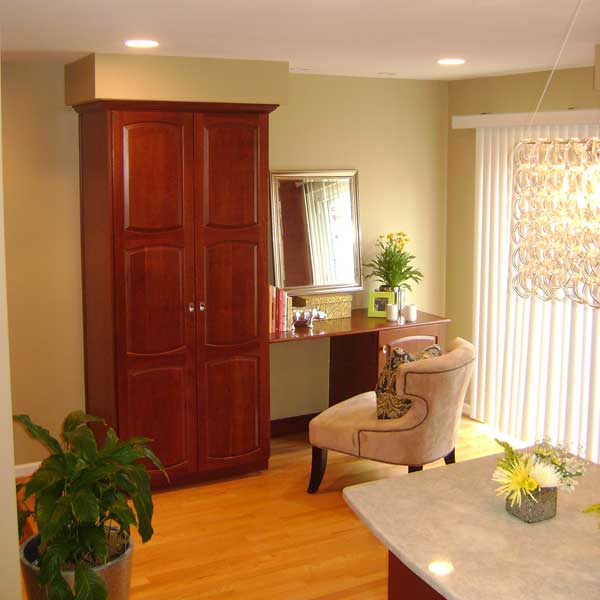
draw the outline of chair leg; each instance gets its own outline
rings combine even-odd
[[[310,481],[307,489],[307,493],[312,494],[316,493],[318,490],[323,478],[327,463],[327,459],[328,453],[327,449],[313,446],[312,449],[312,463]]]
[[[445,463],[446,465],[451,464],[455,464],[456,460],[455,452],[455,448],[453,448],[444,458]]]
[[[423,466],[421,465],[409,465],[408,468],[408,473],[411,473],[421,471],[423,470]]]

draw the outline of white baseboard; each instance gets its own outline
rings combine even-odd
[[[17,465],[15,465],[15,478],[22,478],[31,476],[38,468],[40,464],[39,462],[31,462],[33,463],[28,463]]]

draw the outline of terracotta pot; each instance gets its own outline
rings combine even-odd
[[[106,583],[109,600],[127,600],[129,596],[133,543],[129,540],[128,548],[124,553],[114,560],[106,564],[93,569]],[[39,535],[29,537],[21,547],[21,568],[28,600],[48,600],[47,590],[39,585],[37,581],[40,569],[31,562],[37,558],[37,548],[39,544]],[[73,586],[74,571],[62,571],[63,575],[71,587]]]

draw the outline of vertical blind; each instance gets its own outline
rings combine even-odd
[[[570,450],[597,462],[600,458],[600,310],[568,301],[544,301],[536,298],[522,299],[512,288],[512,195],[513,151],[519,141],[526,138],[579,137],[600,136],[600,125],[563,125],[531,127],[486,127],[477,130],[476,163],[475,236],[474,339],[479,355],[473,386],[472,417],[487,423],[496,431],[530,443],[548,435],[555,443],[565,444]]]

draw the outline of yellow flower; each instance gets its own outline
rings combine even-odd
[[[493,475],[493,480],[501,484],[497,489],[497,495],[503,495],[509,500],[512,507],[515,503],[520,507],[522,496],[526,494],[532,496],[531,492],[535,491],[539,487],[537,481],[531,477],[531,471],[532,461],[530,456],[526,455],[517,455],[508,467],[502,466],[498,466]]]

